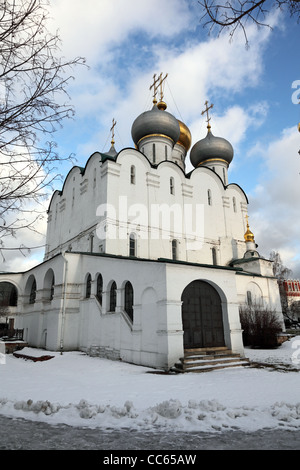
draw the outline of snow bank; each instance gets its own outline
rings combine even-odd
[[[55,424],[64,423],[75,426],[98,427],[114,429],[123,427],[132,429],[154,431],[161,427],[175,431],[201,431],[216,432],[234,429],[253,431],[264,428],[280,428],[293,429],[300,428],[300,380],[298,354],[300,347],[300,337],[296,337],[275,350],[247,350],[247,356],[251,359],[267,365],[276,365],[284,369],[275,370],[269,367],[263,368],[233,368],[204,373],[172,374],[166,375],[153,373],[153,369],[87,356],[81,352],[49,353],[55,357],[45,362],[34,362],[7,355],[5,364],[0,365],[0,414],[12,417],[18,417]],[[47,351],[28,348],[24,348],[23,353],[37,356],[48,354]]]

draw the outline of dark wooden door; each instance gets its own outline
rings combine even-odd
[[[224,337],[221,300],[217,291],[209,284],[203,281],[194,281],[186,287],[182,295],[182,315],[184,335],[184,348],[199,348],[224,346]]]

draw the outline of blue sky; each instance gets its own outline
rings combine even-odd
[[[268,19],[273,29],[249,26],[247,30],[250,48],[246,49],[243,34],[236,33],[231,43],[226,32],[219,37],[215,34],[210,35],[200,22],[201,10],[198,0],[84,0],[53,0],[51,4],[53,21],[51,27],[58,29],[62,40],[62,53],[68,57],[85,56],[89,67],[74,70],[75,79],[68,88],[76,113],[75,119],[68,122],[54,135],[61,155],[75,154],[79,165],[83,165],[94,151],[108,151],[110,146],[110,129],[113,117],[117,122],[115,134],[116,148],[132,147],[131,124],[138,115],[151,107],[151,95],[149,88],[154,73],[168,73],[164,97],[169,111],[188,125],[191,131],[193,143],[206,135],[205,117],[201,115],[206,100],[214,104],[211,116],[212,133],[227,138],[233,145],[235,154],[229,173],[229,180],[242,186],[249,198],[249,221],[261,254],[266,257],[274,250],[279,251],[284,263],[293,270],[294,277],[300,278],[300,211],[299,207],[300,193],[300,135],[296,127],[300,121],[300,105],[292,103],[292,96],[300,97],[299,36],[300,25],[280,11],[274,11]],[[31,257],[24,258],[18,254],[10,254],[5,267],[20,271],[40,260],[41,252],[33,251]],[[71,167],[64,166],[58,170],[65,176]],[[41,244],[44,238],[35,236],[34,242]],[[45,232],[45,220],[40,227]],[[187,168],[191,167],[187,156]],[[22,241],[26,243],[26,234]]]

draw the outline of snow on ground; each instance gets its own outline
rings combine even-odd
[[[258,350],[246,349],[246,356],[252,361],[266,364],[266,367],[241,367],[217,370],[212,372],[177,374],[160,374],[149,368],[88,356],[80,352],[67,352],[63,354],[29,348],[25,348],[20,352],[34,356],[53,355],[52,359],[40,362],[17,358],[10,354],[5,356],[5,363],[0,365],[0,414],[11,417],[17,417],[54,424],[64,423],[74,426],[113,428],[127,428],[139,430],[155,431],[160,427],[174,431],[204,431],[214,432],[235,429],[253,431],[264,428],[275,428],[296,429],[300,427],[300,335],[285,343],[276,350]]]

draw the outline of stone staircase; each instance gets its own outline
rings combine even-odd
[[[232,351],[225,347],[216,347],[214,348],[185,349],[184,353],[184,357],[180,359],[180,362],[175,364],[171,371],[179,373],[192,372],[196,373],[201,372],[205,372],[223,368],[243,366],[249,365],[249,361],[247,358],[243,358],[238,354],[232,353]]]

